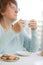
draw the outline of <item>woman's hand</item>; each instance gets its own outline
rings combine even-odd
[[[20,19],[16,24],[12,26],[13,31],[17,32],[17,33],[22,31],[22,30],[24,26],[24,21]]]
[[[35,20],[33,18],[31,21],[30,19],[29,27],[33,30],[37,29],[37,25]]]

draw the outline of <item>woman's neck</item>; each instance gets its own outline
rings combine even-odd
[[[1,24],[5,31],[9,31],[7,30],[9,29],[11,25],[11,21],[6,18],[4,18],[1,22]]]

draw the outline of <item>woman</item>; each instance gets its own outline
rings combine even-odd
[[[31,51],[34,52],[38,50],[39,49],[39,45],[37,41],[36,43],[37,39],[36,27],[37,29],[36,25],[36,21],[32,20],[31,20],[29,25],[27,26],[30,26],[32,33],[32,39],[29,39],[26,34],[24,30],[23,29],[24,25],[24,21],[23,20],[19,20],[14,26],[11,25],[13,21],[15,21],[17,18],[18,8],[16,0],[0,0],[0,53],[10,53],[14,54],[15,52],[23,50],[23,48],[26,48],[27,51]]]

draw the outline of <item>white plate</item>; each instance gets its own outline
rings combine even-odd
[[[16,55],[23,56],[27,56],[31,55],[31,52],[25,51],[20,51],[16,52]]]
[[[41,51],[40,51],[36,53],[37,55],[42,57],[43,57],[43,56],[41,56]]]
[[[1,56],[4,54],[0,54],[0,59],[1,61],[10,62],[14,62],[19,60],[20,58],[17,56],[18,59],[16,60],[6,60],[1,58]],[[14,56],[14,55],[13,54],[13,56]]]
[[[16,60],[9,60],[1,59],[1,56],[0,59],[1,61],[10,62],[14,62],[19,60],[21,58],[19,58]]]

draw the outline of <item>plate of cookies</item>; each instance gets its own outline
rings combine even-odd
[[[42,56],[43,58],[43,51],[41,51],[37,53],[38,56]]]
[[[18,56],[12,55],[10,55],[4,54],[0,56],[0,60],[8,62],[16,61],[20,59]]]

